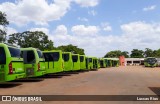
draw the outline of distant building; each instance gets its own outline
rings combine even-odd
[[[126,66],[131,65],[144,65],[144,59],[146,58],[125,58],[125,65],[128,65]]]
[[[125,58],[124,56],[120,56],[119,58],[120,66],[125,66],[136,65],[134,66],[140,65],[144,65],[144,59],[146,58]],[[117,59],[118,61],[118,58],[109,58],[112,59]],[[160,60],[159,59],[159,61],[160,61]]]
[[[107,58],[105,59],[119,60],[120,64],[120,66],[133,66],[144,65],[144,59],[146,58],[126,58],[123,56],[118,57],[120,58]],[[156,58],[157,62],[157,64],[160,68],[160,58]]]

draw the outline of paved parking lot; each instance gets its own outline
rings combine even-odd
[[[127,66],[125,67],[120,67],[106,68],[100,69],[97,71],[89,71],[84,72],[72,73],[56,75],[51,75],[38,78],[33,78],[24,80],[20,80],[11,82],[4,84],[0,84],[0,94],[3,95],[154,95],[159,94],[160,96],[160,68],[146,68],[142,66]],[[58,104],[56,103],[62,104],[60,103],[67,104],[98,104],[131,104],[160,104],[160,102],[159,101],[155,102],[151,101],[140,101],[142,102],[136,101],[137,102],[129,101],[106,101],[108,102],[102,101],[95,101],[97,102],[89,101],[86,102],[82,101],[66,101],[54,102],[48,101],[50,102],[41,102],[38,104],[48,104],[46,103],[53,104],[51,103]],[[25,103],[27,104],[27,102],[23,102]],[[36,102],[32,102],[30,103],[34,103]]]

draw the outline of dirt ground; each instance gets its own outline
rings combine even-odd
[[[88,71],[84,72],[72,73],[56,75],[51,75],[38,78],[33,78],[24,80],[20,80],[7,83],[3,84],[0,84],[0,95],[156,95],[156,94],[160,95],[160,67],[154,68],[146,68],[142,66],[127,66],[125,67],[124,67],[102,68],[97,71]],[[22,103],[25,104],[29,104],[27,103],[33,104],[37,103],[38,104],[92,104],[160,104],[160,101],[154,101],[156,102],[150,101],[46,101],[44,102],[24,102]],[[16,102],[0,102],[0,104],[8,104],[12,103],[19,104]]]

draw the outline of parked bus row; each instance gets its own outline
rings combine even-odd
[[[100,61],[100,66],[101,68],[112,67],[118,67],[119,65],[119,60],[118,59],[106,58],[102,58],[98,61]]]
[[[117,60],[105,58],[98,59],[97,57],[88,57],[84,55],[74,54],[70,52],[63,52],[60,50],[42,51],[38,49],[30,47],[31,48],[19,48],[12,45],[1,43],[0,44],[0,82],[10,81],[15,80],[21,78],[25,78],[42,76],[47,74],[51,74],[65,72],[77,71],[84,70],[90,70],[108,67],[114,67],[119,66],[119,61]]]
[[[99,63],[98,58],[94,57],[86,57],[85,55],[73,54],[70,52],[63,52],[60,50],[45,51],[41,51],[35,48],[29,47],[31,48],[18,48],[12,45],[1,43],[0,44],[0,82],[10,81],[15,80],[20,78],[35,77],[42,76],[46,74],[57,73],[64,72],[75,71],[86,70],[99,69],[100,67]]]

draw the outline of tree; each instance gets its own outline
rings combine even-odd
[[[24,48],[28,47],[32,47],[37,48],[43,51],[44,50],[50,50],[54,49],[53,44],[54,43],[50,40],[48,40],[48,36],[44,33],[40,31],[30,32],[31,31],[26,31],[22,33],[16,33],[9,35],[9,38],[8,43],[19,45],[20,47]]]
[[[84,54],[84,49],[80,48],[78,48],[78,47],[71,44],[64,46],[63,45],[56,48],[59,50],[62,50],[64,52],[71,52],[77,54],[84,55],[85,53]]]
[[[157,57],[157,50],[154,50],[153,53],[153,57]]]
[[[0,10],[0,28],[1,26],[0,31],[0,42],[5,42],[6,38],[6,33],[7,35],[6,30],[6,26],[9,25],[9,22],[6,17],[6,14],[1,12]]]
[[[147,57],[154,57],[154,55],[152,49],[146,48],[144,52],[144,56]]]
[[[118,57],[122,55],[125,56],[127,58],[130,56],[128,54],[130,53],[126,51],[121,52],[120,50],[114,50],[116,51],[111,51],[107,53],[104,57],[107,58],[120,58]]]
[[[153,53],[153,57],[160,58],[160,49],[156,50],[154,50]]]
[[[125,58],[129,58],[129,52],[125,51],[121,52],[121,55],[125,56]]]
[[[144,56],[143,57],[144,52],[142,50],[134,49],[131,51],[131,53],[130,57],[133,58],[143,58]]]

